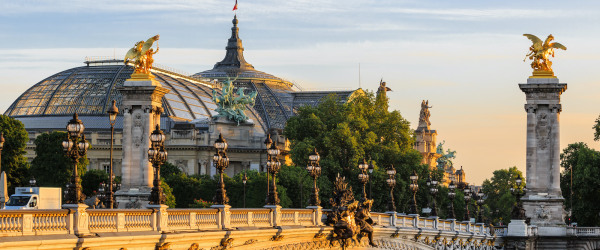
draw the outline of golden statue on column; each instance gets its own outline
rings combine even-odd
[[[551,42],[555,39],[551,34],[543,41],[534,35],[528,34],[524,34],[527,38],[531,40],[533,44],[529,49],[529,52],[524,60],[529,59],[534,61],[531,64],[531,66],[534,70],[532,78],[555,78],[552,68],[552,63],[549,59],[550,56],[554,57],[554,49],[559,49],[566,50],[567,48],[563,45],[556,42]]]
[[[146,79],[153,78],[152,73],[151,75],[150,70],[154,61],[153,55],[157,53],[159,49],[158,45],[159,35],[157,35],[150,38],[145,41],[140,41],[135,44],[133,48],[128,51],[125,56],[124,62],[127,63],[132,59],[135,70],[132,75],[132,79]],[[156,51],[152,47],[154,42],[157,42]]]

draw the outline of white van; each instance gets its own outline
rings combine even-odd
[[[61,188],[41,187],[17,187],[15,190],[15,194],[11,195],[8,201],[5,205],[4,209],[10,210],[25,209],[60,209],[62,204],[62,195]]]

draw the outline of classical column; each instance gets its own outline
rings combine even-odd
[[[122,165],[122,189],[116,193],[119,208],[125,208],[128,203],[138,200],[143,203],[147,203],[147,198],[150,194],[153,180],[153,170],[147,154],[150,144],[149,137],[156,125],[160,123],[160,116],[162,112],[162,98],[169,90],[162,87],[160,83],[154,79],[152,75],[133,74],[132,78],[127,80],[122,87],[118,88],[123,97],[121,105],[124,117],[123,124]]]
[[[561,111],[560,96],[567,88],[567,84],[559,82],[558,78],[551,76],[537,76],[534,72],[534,76],[530,77],[525,84],[519,84],[520,89],[526,94],[525,110],[527,114],[526,185],[527,190],[522,199],[524,208],[526,212],[526,217],[531,218],[531,225],[537,225],[539,235],[561,235],[565,224],[564,219],[563,199],[560,187],[560,138],[559,115]]]

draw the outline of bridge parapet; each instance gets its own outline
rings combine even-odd
[[[144,249],[167,242],[180,246],[172,249],[188,249],[192,241],[202,237],[214,237],[204,245],[221,246],[228,244],[229,238],[237,237],[237,244],[253,244],[252,249],[265,249],[279,246],[283,249],[290,246],[328,246],[326,238],[332,228],[323,225],[327,215],[318,207],[305,209],[239,208],[171,209],[164,211],[160,209],[88,209],[81,213],[75,213],[70,209],[48,210],[11,210],[0,211],[0,249],[25,249],[42,244],[84,245],[92,248],[107,249],[101,246],[127,246],[129,241],[134,241],[131,235],[136,235],[135,244],[141,244],[139,248],[128,247],[128,249]],[[417,244],[422,247],[435,247],[444,245],[463,246],[467,245],[478,246],[474,249],[489,249],[496,239],[489,227],[483,225],[429,217],[429,218],[391,213],[372,213],[372,218],[377,224],[375,228],[375,236],[380,244],[393,246]],[[600,228],[573,228],[569,230],[577,234],[600,235]],[[44,241],[34,242],[31,238],[20,236],[45,236]],[[76,225],[83,227],[80,231],[74,230]]]

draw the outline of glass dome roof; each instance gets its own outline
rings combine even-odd
[[[112,99],[116,100],[117,106],[121,109],[122,94],[117,90],[133,72],[133,67],[123,64],[121,60],[110,60],[101,62],[87,62],[87,66],[78,67],[66,70],[53,75],[39,82],[26,91],[8,108],[4,114],[13,117],[60,116],[71,115],[76,112],[81,116],[106,116],[106,111],[110,108]],[[165,111],[164,115],[176,121],[184,121],[205,120],[217,114],[215,110],[218,106],[211,100],[213,84],[154,67],[152,72],[163,86],[170,90],[163,98],[162,103]],[[252,108],[248,108],[246,112],[249,118],[263,126],[262,121]],[[219,94],[220,89],[216,89]]]

